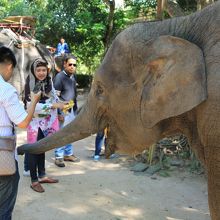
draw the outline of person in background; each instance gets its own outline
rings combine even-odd
[[[109,130],[107,126],[103,131],[99,131],[96,135],[95,144],[95,152],[93,158],[94,161],[96,162],[100,160],[101,152],[103,144],[104,144],[104,147],[106,151],[107,141],[107,135]],[[112,159],[118,156],[115,153],[111,152],[111,154],[109,158]],[[104,153],[106,158],[107,158],[106,156],[106,152]]]
[[[15,56],[11,50],[5,46],[1,46],[0,49],[0,135],[1,145],[2,147],[6,137],[15,137],[14,129],[16,124],[20,128],[26,128],[30,122],[33,116],[36,105],[39,100],[41,95],[40,90],[37,94],[31,93],[31,102],[26,112],[23,106],[19,101],[19,97],[15,88],[7,82],[11,77],[13,73],[13,70],[16,65],[16,60]],[[14,142],[13,150],[15,155],[15,162],[16,168],[14,174],[4,175],[0,175],[0,220],[11,220],[14,207],[16,200],[18,188],[19,178],[20,178],[18,170],[17,158],[17,154],[16,147]],[[2,173],[3,165],[2,163],[5,163],[5,161],[2,154],[8,150],[1,148],[0,151],[0,173]],[[7,142],[5,146],[7,147]]]
[[[23,176],[30,176],[29,161],[28,163],[29,159],[29,153],[25,153],[24,156],[24,167]]]
[[[40,58],[38,58],[32,63],[31,68],[31,73],[28,77],[26,81],[25,88],[25,94],[24,103],[27,107],[31,99],[30,94],[33,89],[37,88],[42,91],[41,98],[37,104],[35,111],[34,116],[27,129],[27,143],[33,143],[47,136],[56,132],[59,128],[59,124],[57,112],[57,108],[62,109],[65,107],[65,103],[60,103],[55,91],[49,72],[48,65],[46,61]],[[58,180],[46,176],[45,167],[45,153],[38,154],[34,154],[28,153],[28,166],[30,170],[31,182],[30,186],[34,191],[42,193],[44,190],[40,183],[57,183]]]
[[[60,100],[62,101],[66,101],[70,103],[74,103],[74,105],[65,113],[61,111],[58,112],[59,115],[60,127],[62,127],[68,124],[75,119],[75,112],[77,111],[76,106],[76,81],[74,75],[76,72],[77,61],[76,57],[72,55],[67,55],[64,60],[63,67],[64,69],[54,77],[54,87]],[[55,149],[55,164],[59,167],[65,167],[65,165],[64,161],[77,162],[81,160],[73,154],[73,146],[72,144],[68,144],[68,145],[60,147]]]
[[[57,46],[56,55],[57,56],[64,56],[65,54],[69,54],[70,52],[70,50],[68,44],[66,43],[64,38],[62,37],[61,36],[60,41]]]
[[[100,155],[103,143],[103,139],[104,141],[104,145],[105,143],[105,132],[103,131],[101,131],[96,134],[95,145],[95,153],[93,157],[94,162],[95,161],[99,161],[100,159]]]

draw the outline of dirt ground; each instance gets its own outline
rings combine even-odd
[[[41,194],[33,191],[30,187],[30,177],[23,177],[23,156],[19,156],[19,167],[21,176],[18,196],[15,209],[13,215],[13,220],[99,220],[97,219],[109,220],[210,220],[207,201],[207,191],[206,180],[204,176],[192,174],[183,171],[171,173],[171,177],[163,177],[157,176],[153,178],[144,173],[135,173],[130,171],[129,158],[121,155],[117,158],[106,160],[104,158],[98,162],[94,162],[91,157],[94,149],[94,141],[95,137],[93,136],[75,143],[75,154],[80,157],[81,163],[66,163],[66,168],[59,168],[54,165],[54,153],[51,151],[46,153],[46,170],[48,175],[59,179],[59,184],[44,184],[45,192]],[[19,131],[18,138],[18,145],[25,142],[26,131]]]
[[[30,177],[23,177],[23,156],[19,156],[19,168],[21,177],[16,205],[13,214],[13,220],[113,220],[210,220],[207,198],[207,182],[204,176],[193,174],[183,171],[172,172],[170,177],[162,177],[155,175],[153,179],[144,172],[134,173],[131,169],[130,157],[121,155],[113,159],[107,160],[103,158],[98,162],[94,162],[91,157],[94,152],[95,135],[82,140],[74,143],[75,153],[82,160],[78,163],[67,162],[65,168],[59,168],[54,165],[54,151],[46,152],[46,169],[48,176],[52,176],[59,179],[59,183],[55,184],[43,184],[45,192],[41,194],[33,191],[30,187]],[[21,130],[18,133],[18,145],[25,143],[26,137],[26,132]],[[87,95],[78,95],[78,105],[81,106]]]

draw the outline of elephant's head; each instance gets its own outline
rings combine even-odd
[[[38,153],[76,141],[105,128],[108,127],[108,147],[110,151],[116,149],[135,153],[147,147],[165,135],[166,131],[175,132],[184,131],[191,140],[192,146],[204,160],[207,168],[208,178],[209,205],[212,220],[220,220],[220,149],[219,145],[220,135],[220,61],[220,51],[219,47],[220,37],[220,1],[217,2],[206,8],[189,16],[176,18],[163,21],[140,23],[133,25],[119,34],[110,47],[100,67],[96,72],[90,93],[86,102],[77,118],[70,124],[55,134],[30,145],[24,145],[19,148],[20,153],[27,151]]]
[[[14,68],[14,73],[10,81],[16,88],[19,94],[23,91],[26,77],[27,77],[30,72],[30,68],[31,64],[36,58],[41,57],[45,59],[52,68],[54,66],[52,57],[46,47],[39,43],[38,41],[34,40],[25,39],[25,37],[23,40],[18,37],[14,32],[9,29],[3,29],[0,33],[0,45],[3,45],[9,47],[14,53],[16,57],[17,61],[17,65],[15,69]]]
[[[116,38],[95,75],[91,90],[85,104],[79,114],[73,122],[54,135],[32,145],[26,145],[19,149],[20,151],[27,150],[34,152],[42,152],[83,138],[98,131],[108,127],[108,134],[107,143],[111,151],[116,149],[134,153],[138,152],[156,141],[161,134],[158,124],[162,120],[179,115],[192,109],[206,99],[206,79],[205,75],[203,55],[200,49],[193,44],[185,40],[179,38],[168,36],[163,36],[143,42],[137,41],[135,44],[129,40],[129,34],[125,30]]]

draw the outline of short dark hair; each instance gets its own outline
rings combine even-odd
[[[77,60],[77,57],[72,54],[67,54],[64,58],[64,62],[68,62],[69,59],[72,59]]]
[[[0,63],[4,63],[7,62],[7,61],[12,63],[13,67],[15,67],[17,63],[15,56],[11,49],[8,49],[10,48],[4,46],[0,46]]]

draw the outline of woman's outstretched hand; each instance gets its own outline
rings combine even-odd
[[[54,109],[61,109],[62,110],[68,107],[69,103],[70,102],[60,102],[58,103],[53,103],[51,108]]]

